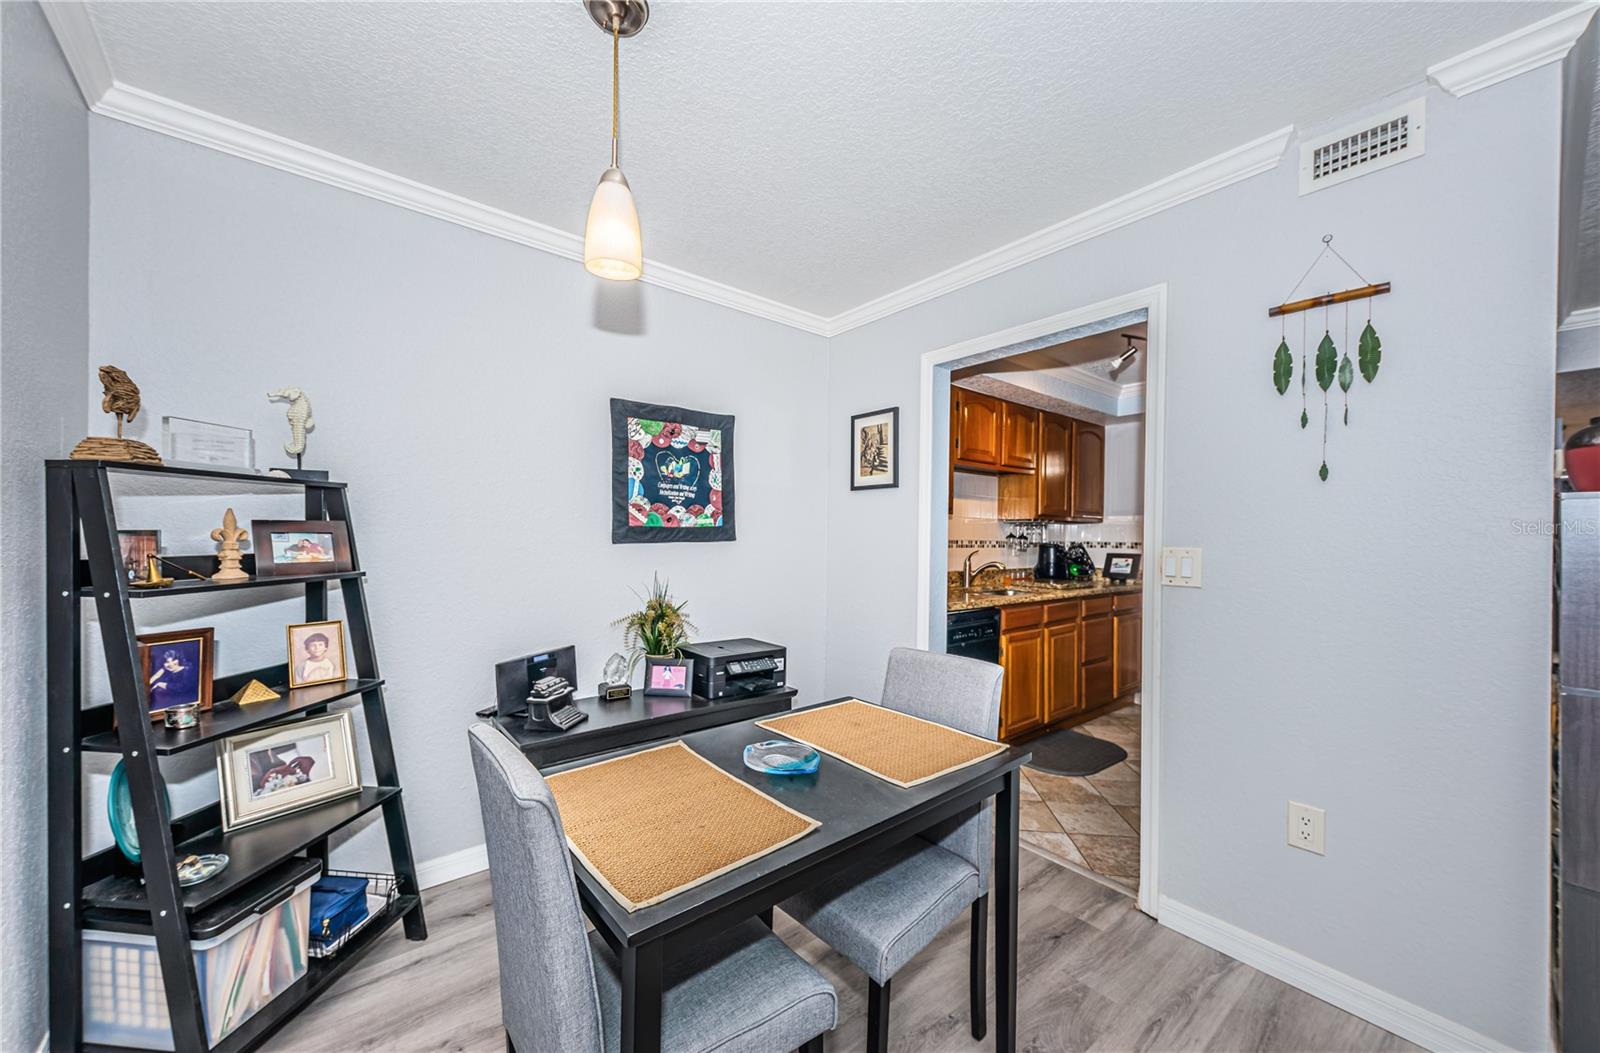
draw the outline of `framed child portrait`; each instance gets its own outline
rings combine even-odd
[[[289,681],[290,688],[298,688],[348,679],[343,622],[335,620],[288,625],[287,630]]]
[[[211,710],[213,702],[214,628],[204,627],[157,633],[141,634],[137,636],[141,664],[152,720],[173,706],[198,704],[202,710]]]

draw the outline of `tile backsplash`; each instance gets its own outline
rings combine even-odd
[[[1142,516],[1109,517],[1101,523],[1069,524],[1058,523],[1020,524],[999,520],[995,514],[998,484],[996,477],[958,471],[955,475],[954,507],[948,523],[948,570],[960,570],[968,552],[975,548],[981,550],[974,564],[997,560],[1010,567],[1031,570],[1037,560],[1037,539],[1065,544],[1082,541],[1097,564],[1103,562],[1103,553],[1112,550],[1141,551],[1143,532]],[[1020,545],[1007,540],[1007,534],[1026,533],[1032,540]]]

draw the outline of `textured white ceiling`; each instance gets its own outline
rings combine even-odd
[[[1422,79],[1425,67],[1563,8],[1559,3],[1120,4],[966,3],[878,4],[659,2],[641,36],[623,42],[623,164],[637,196],[649,258],[830,317],[1283,126],[1323,120]],[[101,3],[90,12],[118,81],[566,230],[580,233],[592,186],[607,159],[610,47],[577,3]]]

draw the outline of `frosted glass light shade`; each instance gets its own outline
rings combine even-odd
[[[622,281],[638,279],[642,272],[642,240],[636,208],[627,182],[618,168],[610,167],[604,172],[593,196],[586,223],[584,246],[584,265],[589,272],[606,279]]]

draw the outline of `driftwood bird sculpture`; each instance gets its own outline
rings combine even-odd
[[[111,365],[99,367],[99,376],[103,386],[102,411],[116,416],[116,438],[89,437],[80,442],[69,455],[75,459],[129,461],[142,463],[161,464],[161,458],[155,449],[140,441],[123,437],[123,425],[135,419],[141,408],[140,390],[124,370]]]
[[[117,437],[121,439],[124,422],[130,422],[136,418],[141,407],[140,390],[124,370],[114,366],[106,365],[99,368],[98,373],[103,386],[102,411],[116,415],[117,421]]]

